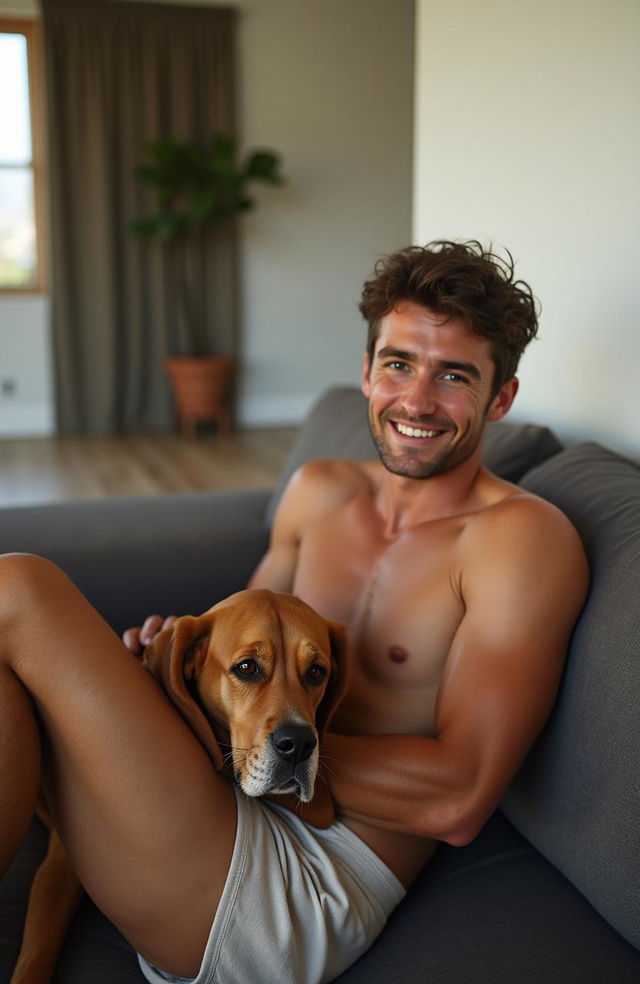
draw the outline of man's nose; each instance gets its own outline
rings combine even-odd
[[[405,412],[408,416],[418,418],[422,416],[435,414],[438,405],[436,389],[431,380],[424,378],[411,380],[407,385],[402,394],[402,405]]]

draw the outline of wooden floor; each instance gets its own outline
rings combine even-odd
[[[277,478],[296,434],[295,428],[241,430],[231,435],[204,435],[190,440],[172,435],[154,436],[33,438],[0,440],[0,506],[39,503],[73,499],[91,499],[115,496],[144,495],[211,489],[264,488],[272,486]]]

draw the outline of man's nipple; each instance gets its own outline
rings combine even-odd
[[[408,652],[403,647],[395,645],[389,648],[388,653],[390,660],[396,664],[400,664],[406,662],[408,658]]]

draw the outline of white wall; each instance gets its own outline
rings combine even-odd
[[[521,389],[512,416],[548,422],[567,438],[597,439],[636,455],[640,453],[640,4],[633,0],[456,0],[418,0],[417,20],[414,242],[437,238],[478,238],[512,250],[519,274],[531,284],[542,305],[541,339],[531,344],[521,362]]]
[[[49,302],[46,296],[16,296],[0,301],[0,436],[37,435],[52,433],[54,428],[49,333]]]
[[[241,296],[244,361],[240,387],[239,417],[242,423],[257,424],[297,422],[318,393],[332,382],[358,382],[365,337],[364,323],[356,310],[360,288],[378,256],[411,241],[413,100],[413,0],[229,0],[238,9],[239,111],[242,146],[270,145],[282,152],[288,184],[280,189],[259,189],[260,208],[242,220]],[[22,310],[19,321],[9,302],[0,300],[0,382],[10,338],[24,371],[37,336],[40,340],[41,408],[51,416],[46,306]],[[19,428],[16,413],[27,382],[20,378],[10,413],[0,397],[0,433],[28,432],[27,417],[34,412],[25,406],[25,428]],[[34,12],[38,6],[31,0],[0,0],[0,14]]]

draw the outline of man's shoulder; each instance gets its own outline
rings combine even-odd
[[[349,497],[358,492],[366,492],[372,489],[375,479],[376,462],[358,462],[350,460],[336,459],[315,459],[301,466],[292,478],[291,484],[304,487],[306,491],[331,492],[335,495]]]
[[[282,503],[285,509],[302,510],[305,514],[339,508],[358,495],[371,495],[374,487],[375,463],[333,459],[315,459],[299,467],[289,481]]]
[[[473,554],[484,561],[499,563],[502,556],[545,557],[552,564],[559,555],[581,568],[585,562],[584,548],[579,534],[567,516],[553,504],[543,498],[509,483],[504,483],[504,494],[489,505],[473,515],[465,530],[467,542]]]
[[[545,526],[573,527],[566,515],[551,502],[510,482],[500,480],[500,491],[486,508],[479,510],[478,516],[487,526],[496,525],[517,525],[533,523]]]
[[[498,619],[497,624],[508,627],[514,638],[519,640],[514,651],[521,654],[532,644],[537,655],[539,639],[561,639],[559,652],[565,653],[567,636],[584,603],[589,588],[589,569],[586,554],[579,534],[568,518],[550,502],[524,490],[518,490],[476,514],[464,530],[459,557],[460,589],[466,608],[467,625],[473,625],[475,632],[485,631],[491,611]]]

